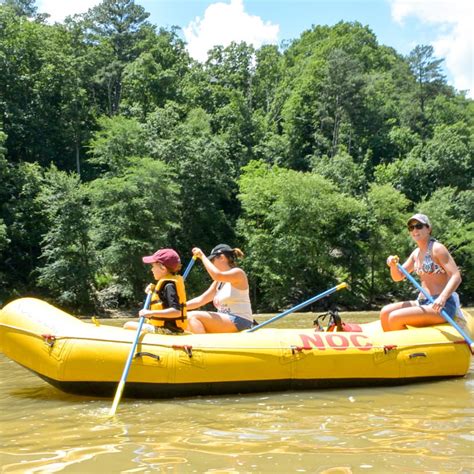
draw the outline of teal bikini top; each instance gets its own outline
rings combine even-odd
[[[446,273],[444,269],[439,265],[434,262],[432,258],[432,251],[433,245],[436,240],[437,239],[431,238],[429,242],[427,251],[426,252],[421,266],[417,266],[415,261],[415,271],[417,275],[426,274],[442,274]]]

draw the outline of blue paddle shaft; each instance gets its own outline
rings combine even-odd
[[[339,290],[348,286],[344,283],[343,283],[336,286],[301,303],[266,321],[254,327],[246,332],[253,332],[260,328],[269,324],[277,320],[282,318],[287,315],[300,309]]]
[[[114,416],[115,414],[123,392],[130,368],[135,352],[136,347],[138,343],[139,337],[141,333],[142,327],[144,323],[145,317],[139,317],[139,323],[131,350],[129,352],[127,360],[119,383],[116,392],[111,408],[109,412],[109,416]],[[143,309],[148,309],[150,305],[152,295],[151,291],[147,296],[144,304]]]
[[[183,278],[185,281],[190,272],[196,260],[196,257],[193,257],[188,264],[183,274]]]
[[[142,316],[140,316],[136,336],[131,349],[129,353],[125,367],[123,372],[122,377],[120,382],[124,382],[127,379],[129,370],[135,353],[135,351],[144,322],[146,318]],[[150,305],[152,295],[151,291],[147,296],[144,304],[143,309],[148,309]]]
[[[473,353],[474,344],[472,339],[470,337],[449,315],[444,308],[441,310],[441,314],[449,324],[450,324],[458,331],[470,348]],[[403,266],[399,263],[397,263],[397,267],[405,276],[424,296],[432,305],[434,303],[434,299]]]

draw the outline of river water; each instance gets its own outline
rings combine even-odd
[[[474,362],[467,377],[397,387],[358,388],[162,400],[121,400],[115,419],[107,416],[112,401],[64,394],[0,354],[0,467],[2,473],[34,473],[57,472],[80,473],[280,473],[474,473]],[[275,326],[308,327],[315,315],[290,315]],[[367,313],[345,319],[358,322],[370,320],[375,315]],[[104,323],[121,325],[121,320]]]

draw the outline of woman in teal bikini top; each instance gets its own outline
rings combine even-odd
[[[434,300],[433,305],[421,295],[414,301],[405,301],[389,304],[383,307],[380,314],[381,323],[384,330],[388,331],[405,329],[409,326],[421,327],[444,323],[445,319],[440,315],[443,307],[452,318],[456,312],[456,304],[453,294],[461,282],[460,272],[453,258],[445,246],[435,240],[431,235],[432,228],[428,217],[423,214],[416,214],[408,220],[407,224],[410,235],[418,247],[403,264],[404,269],[410,273],[415,271],[421,280],[422,285]],[[393,281],[401,281],[406,277],[397,267],[399,257],[389,256],[387,261]]]

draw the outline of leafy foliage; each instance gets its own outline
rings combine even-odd
[[[88,162],[98,167],[99,174],[114,175],[123,173],[130,164],[131,157],[136,156],[142,156],[146,155],[147,148],[145,145],[145,133],[141,124],[134,119],[119,116],[111,117],[103,116],[98,119],[100,130],[95,133],[90,142],[89,157]]]
[[[41,244],[41,264],[38,269],[38,284],[49,289],[58,303],[71,308],[90,311],[93,306],[93,277],[95,270],[95,253],[91,244],[89,232],[90,222],[88,209],[85,205],[86,193],[76,174],[69,175],[52,167],[45,174],[44,183],[39,194],[36,199],[42,208],[48,229],[44,235]]]
[[[1,301],[25,294],[39,295],[78,310],[135,304],[150,276],[140,257],[163,245],[177,248],[186,263],[194,244],[208,250],[221,241],[244,248],[256,309],[274,310],[297,302],[341,280],[348,280],[353,290],[336,296],[349,308],[372,306],[410,294],[410,286],[392,284],[385,264],[386,254],[408,255],[413,244],[404,230],[406,218],[414,211],[427,212],[432,219],[436,235],[450,248],[465,277],[460,290],[464,303],[473,302],[473,152],[474,102],[447,84],[431,46],[419,45],[406,57],[380,44],[371,29],[356,22],[314,26],[283,46],[266,45],[258,49],[244,43],[213,47],[204,64],[191,60],[178,29],[153,26],[145,9],[131,0],[105,0],[87,12],[51,26],[30,0],[7,0],[0,5],[0,293]],[[189,282],[192,292],[207,282],[203,272],[194,271]]]
[[[145,277],[145,269],[141,261],[141,256],[151,254],[156,248],[170,246],[171,236],[177,225],[178,201],[177,197],[179,188],[170,169],[162,162],[146,158],[135,158],[123,175],[98,178],[89,184],[87,195],[91,202],[91,238],[98,255],[98,274],[110,276],[117,289],[119,301],[129,303],[136,294],[142,293]]]
[[[280,307],[303,298],[349,274],[350,260],[358,252],[346,244],[358,233],[357,214],[361,212],[361,205],[355,199],[341,194],[335,186],[317,174],[308,174],[276,167],[269,168],[258,162],[253,162],[246,169],[240,180],[240,195],[243,211],[238,227],[241,234],[245,238],[250,258],[249,268],[260,277],[258,283],[264,294],[261,302],[269,307]]]

